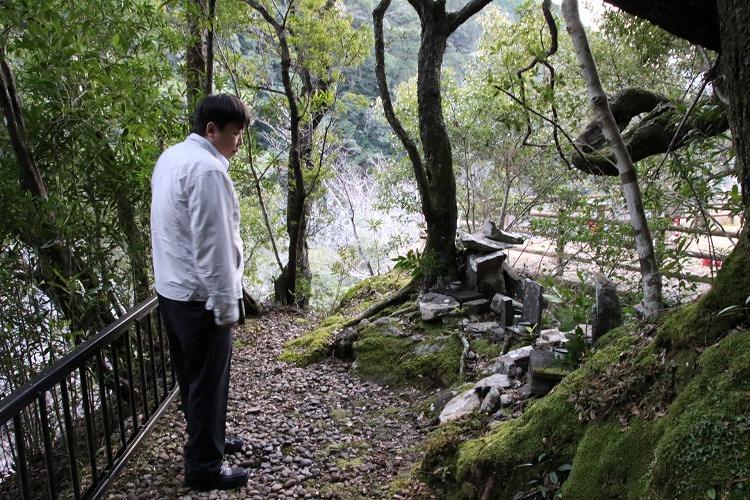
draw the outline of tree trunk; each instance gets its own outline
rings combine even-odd
[[[384,57],[383,18],[392,0],[382,0],[373,11],[375,38],[376,76],[386,118],[407,152],[413,168],[427,228],[427,238],[423,255],[436,257],[445,269],[428,270],[427,280],[422,287],[433,285],[439,271],[454,277],[457,273],[455,242],[458,212],[456,196],[456,185],[450,140],[443,119],[441,85],[441,67],[448,37],[460,26],[490,2],[490,0],[471,0],[457,12],[446,12],[446,2],[434,2],[430,0],[408,0],[421,20],[421,42],[418,59],[417,93],[420,137],[424,159],[420,154],[419,149],[406,132],[394,112],[386,78]]]
[[[609,141],[617,161],[617,166],[628,208],[631,226],[633,227],[636,246],[642,277],[643,299],[642,305],[646,316],[652,316],[663,310],[662,289],[662,281],[648,225],[635,169],[619,130],[608,104],[607,96],[602,87],[584,29],[579,17],[577,0],[564,0],[562,4],[563,13],[583,72],[592,106],[605,138]]]
[[[215,32],[214,27],[216,12],[216,0],[208,0],[208,7],[207,18],[208,28],[206,32],[206,60],[205,67],[206,69],[203,83],[205,96],[213,93],[214,58],[214,38]]]
[[[446,267],[445,271],[448,276],[455,277],[457,272],[455,241],[458,215],[456,195],[456,185],[450,140],[445,126],[442,108],[441,81],[441,68],[448,37],[447,28],[441,20],[445,17],[444,4],[433,4],[435,9],[425,8],[420,16],[422,20],[422,41],[418,56],[417,92],[420,136],[425,158],[425,167],[427,171],[427,191],[421,195],[428,201],[424,205],[424,215],[427,228],[427,238],[424,251],[426,255],[433,253]]]
[[[718,5],[721,36],[720,74],[722,75],[721,86],[729,100],[728,115],[736,155],[735,164],[741,188],[744,211],[742,237],[748,238],[748,220],[750,220],[750,63],[748,63],[748,52],[750,48],[750,3],[746,0],[718,0]]]
[[[713,287],[700,300],[701,313],[690,327],[703,335],[709,344],[718,336],[725,334],[728,329],[744,320],[742,316],[725,316],[719,322],[717,313],[726,307],[743,305],[750,294],[750,230],[747,223],[750,212],[750,67],[747,63],[748,48],[750,44],[750,3],[746,0],[690,1],[678,0],[663,0],[659,2],[648,2],[641,0],[604,0],[639,17],[644,18],[676,35],[714,50],[720,51],[719,78],[718,83],[728,101],[728,118],[736,155],[734,160],[742,195],[744,214],[743,225],[738,243],[719,271]],[[678,16],[664,15],[664,11],[679,12]],[[716,15],[717,23],[710,21]]]
[[[329,82],[312,77],[302,60],[296,61],[296,69],[302,72],[300,78],[303,87],[299,97],[292,82],[293,75],[292,56],[287,36],[288,28],[286,21],[278,22],[258,0],[244,0],[247,4],[262,16],[275,32],[281,58],[280,67],[283,86],[290,113],[290,144],[287,171],[287,233],[289,237],[288,260],[281,270],[281,274],[274,281],[275,301],[287,305],[294,304],[305,308],[309,303],[308,292],[303,293],[299,286],[299,278],[304,278],[309,283],[312,276],[309,264],[308,249],[308,220],[311,209],[311,195],[316,189],[319,176],[314,171],[314,162],[312,156],[315,132],[328,110],[327,106],[319,107],[312,111],[309,120],[305,125],[300,112],[300,101],[313,99],[318,92],[327,90]],[[335,3],[329,2],[324,8],[329,9],[334,7]],[[312,180],[306,180],[305,173],[312,173]]]
[[[203,28],[204,20],[207,10],[206,0],[189,0],[186,5],[186,11],[189,35],[185,61],[186,67],[186,90],[187,104],[190,115],[189,121],[191,128],[193,123],[193,113],[196,106],[205,93],[205,86],[207,69],[206,48],[206,36]]]

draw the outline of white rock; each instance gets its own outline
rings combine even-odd
[[[501,388],[509,388],[511,384],[508,375],[496,373],[488,377],[486,377],[477,382],[474,387],[475,389],[490,388],[496,387]]]
[[[452,297],[432,292],[420,296],[419,301],[420,313],[423,320],[428,321],[446,316],[455,313],[461,304],[457,300]]]
[[[460,394],[451,400],[442,411],[439,417],[439,421],[442,423],[457,419],[474,411],[480,407],[481,403],[480,397],[474,389],[471,389]]]

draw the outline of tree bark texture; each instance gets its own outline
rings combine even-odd
[[[609,100],[609,105],[618,127],[621,132],[629,125],[633,118],[643,113],[648,114],[622,136],[633,163],[648,157],[682,147],[691,142],[722,133],[729,129],[725,106],[716,99],[709,104],[718,108],[721,112],[709,114],[689,115],[683,124],[681,114],[676,112],[676,107],[666,98],[641,89],[627,89]],[[593,175],[619,176],[616,166],[614,156],[602,132],[599,122],[595,120],[574,141],[579,151],[573,154],[571,162],[575,168]]]
[[[649,317],[663,310],[662,289],[662,281],[646,217],[635,168],[626,148],[616,121],[609,107],[607,97],[599,78],[598,73],[579,14],[577,0],[564,0],[562,4],[563,13],[587,86],[588,94],[596,117],[601,126],[602,132],[610,144],[614,154],[628,208],[631,225],[633,229],[642,278],[643,302],[644,313]]]
[[[208,0],[208,28],[206,32],[206,60],[205,67],[206,69],[203,83],[205,96],[213,93],[214,57],[214,45],[215,31],[214,27],[216,12],[216,0]]]
[[[456,181],[453,169],[452,148],[445,124],[442,107],[441,80],[441,71],[448,35],[445,19],[445,3],[421,2],[422,39],[418,57],[417,94],[420,137],[425,159],[427,183],[427,192],[423,194],[427,200],[427,210],[424,214],[427,228],[427,237],[425,253],[434,252],[439,260],[445,264],[449,275],[453,276],[456,272],[455,253],[455,241],[458,213],[456,195]]]
[[[187,104],[190,115],[190,122],[191,128],[193,123],[193,112],[196,106],[205,93],[205,85],[207,69],[206,46],[206,36],[203,28],[205,15],[207,11],[206,0],[189,0],[186,9],[189,36],[186,54],[186,90]]]
[[[311,195],[318,185],[319,180],[316,174],[310,179],[306,179],[305,173],[314,174],[314,162],[312,156],[314,137],[317,128],[328,111],[326,106],[314,110],[306,123],[301,116],[299,102],[306,98],[311,98],[318,92],[327,90],[329,82],[313,77],[305,67],[304,61],[298,61],[296,65],[301,74],[302,89],[298,95],[292,82],[292,74],[293,70],[292,57],[287,35],[289,29],[286,23],[286,16],[290,15],[292,4],[284,15],[284,21],[279,23],[258,0],[244,0],[273,28],[279,45],[281,78],[290,114],[290,144],[287,168],[287,233],[289,237],[288,259],[279,276],[274,281],[275,300],[281,304],[305,306],[309,303],[309,296],[300,292],[298,280],[300,276],[308,280],[313,276],[309,267],[308,249],[308,220],[311,208]],[[329,2],[325,8],[333,8],[334,4]]]
[[[720,24],[721,52],[720,63],[721,85],[730,102],[728,108],[728,117],[736,153],[735,162],[741,188],[744,208],[744,225],[742,233],[745,238],[749,238],[748,221],[750,217],[750,3],[746,0],[718,0]]]
[[[383,20],[392,0],[382,0],[373,11],[375,38],[376,76],[386,118],[404,147],[412,164],[427,229],[427,239],[424,251],[425,256],[432,254],[447,268],[442,271],[454,277],[457,271],[455,241],[458,215],[455,174],[453,170],[452,149],[443,116],[441,86],[441,69],[448,37],[467,20],[488,4],[491,0],[472,0],[457,12],[447,12],[445,1],[409,0],[421,20],[421,41],[418,57],[417,93],[420,139],[423,158],[414,140],[410,138],[394,113],[385,71]],[[438,276],[429,276],[426,286]]]

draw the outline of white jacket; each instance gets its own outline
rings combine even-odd
[[[166,149],[157,161],[152,178],[151,229],[155,284],[158,293],[167,298],[180,301],[206,301],[206,309],[213,310],[216,324],[229,324],[239,320],[238,300],[243,296],[241,280],[243,269],[242,241],[239,232],[240,211],[238,197],[227,171],[229,162],[208,140],[196,134],[191,134],[185,141]]]

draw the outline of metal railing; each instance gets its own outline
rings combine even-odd
[[[0,497],[29,499],[50,498],[73,498],[78,499],[101,498],[112,480],[124,467],[128,459],[178,393],[170,361],[167,339],[158,310],[158,299],[154,296],[131,309],[127,314],[78,346],[70,353],[43,371],[28,384],[0,400],[0,429],[3,448],[10,451],[3,465],[3,476],[0,480]]]

